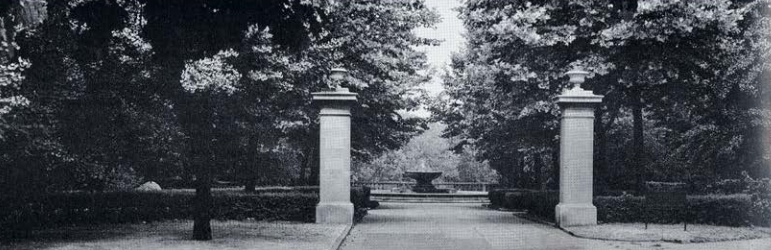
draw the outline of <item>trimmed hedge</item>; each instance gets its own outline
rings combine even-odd
[[[752,225],[767,226],[771,224],[765,216],[768,212],[757,208],[756,202],[751,195],[740,194],[732,195],[702,195],[688,196],[687,221],[691,223],[731,226],[745,226]],[[597,208],[599,221],[604,223],[623,222],[644,222],[646,214],[651,223],[679,223],[678,214],[663,212],[649,212],[644,209],[644,197],[628,195],[622,196],[600,196],[594,198],[593,203]],[[531,214],[549,220],[554,220],[554,208],[559,203],[558,193],[554,191],[545,191],[514,189],[507,190],[496,190],[489,193],[492,207],[502,207],[510,209],[526,209]]]
[[[688,206],[685,220],[691,223],[731,226],[766,225],[768,224],[753,211],[751,196],[742,194],[737,194],[733,195],[704,195],[688,196]],[[643,222],[643,216],[647,213],[651,222],[660,223],[679,223],[680,221],[675,214],[669,213],[656,212],[650,213],[645,211],[644,206],[644,198],[632,196],[621,196],[619,197],[595,197],[594,203],[598,210],[598,220],[605,222]]]
[[[0,197],[0,228],[10,231],[25,230],[63,226],[114,223],[133,223],[192,218],[193,210],[192,202],[195,195],[194,190],[166,190],[157,192],[136,192],[132,191],[91,193],[85,192],[74,192],[47,194],[32,198],[22,199],[14,197]],[[318,187],[305,187],[295,190],[287,189],[279,190],[260,190],[254,193],[247,193],[230,189],[222,190],[215,189],[212,193],[213,199],[212,218],[219,220],[242,220],[246,219],[263,220],[275,220],[313,222],[315,218],[315,208],[318,202]],[[351,200],[354,206],[356,220],[361,219],[366,213],[367,207],[370,203],[368,187],[353,187],[351,191]]]

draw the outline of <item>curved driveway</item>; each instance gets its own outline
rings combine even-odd
[[[647,243],[630,243],[582,239],[574,237],[554,227],[537,223],[515,216],[511,213],[486,209],[479,204],[449,203],[381,203],[381,207],[370,211],[363,221],[354,226],[341,248],[345,250],[415,250],[434,249],[443,250],[522,249],[548,249],[552,250],[569,249],[694,249],[728,249],[728,245],[694,244]],[[767,249],[754,247],[752,242],[748,241],[749,245],[734,247],[729,249]]]

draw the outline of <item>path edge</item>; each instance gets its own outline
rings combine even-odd
[[[342,232],[335,240],[330,249],[331,250],[339,250],[342,245],[342,244],[347,237],[350,233],[354,224],[355,223],[351,223],[346,225],[346,227]]]
[[[576,233],[568,228],[559,227],[556,223],[541,219],[531,215],[514,213],[514,216],[538,223],[550,226],[557,228],[570,235],[577,238],[594,240],[611,241],[621,242],[642,243],[673,243],[682,245],[697,244],[708,243],[731,242],[735,242],[749,240],[761,239],[763,238],[743,239],[732,239],[720,240],[701,242],[686,242],[679,240],[671,240],[667,239],[655,240],[632,240],[609,238],[588,236]]]
[[[549,221],[538,218],[537,217],[525,214],[520,214],[514,213],[514,217],[515,216],[537,223],[546,225],[554,227],[572,236],[577,238],[594,240],[611,241],[623,242],[652,243],[675,243],[684,244],[683,242],[679,241],[655,240],[633,240],[615,239],[598,237],[594,237],[578,234],[574,232],[569,229],[558,226],[557,224]]]

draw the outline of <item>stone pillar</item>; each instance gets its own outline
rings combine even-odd
[[[314,103],[320,105],[320,170],[319,174],[320,182],[320,201],[316,208],[316,223],[338,223],[351,224],[353,220],[354,209],[350,199],[350,178],[351,174],[350,167],[351,138],[350,105],[356,102],[357,93],[352,93],[346,88],[339,87],[334,91],[316,92],[312,94]]]
[[[597,224],[597,213],[596,208],[593,204],[593,143],[594,107],[601,102],[603,96],[595,95],[590,91],[584,90],[580,86],[588,72],[577,70],[573,70],[567,73],[575,85],[572,89],[566,90],[558,97],[557,102],[562,109],[560,140],[560,148],[559,203],[555,209],[555,219],[559,227]]]

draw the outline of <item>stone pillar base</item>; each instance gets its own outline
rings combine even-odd
[[[316,208],[316,223],[333,224],[353,224],[354,209],[353,204],[349,202],[341,202],[339,203],[319,203]]]
[[[597,212],[596,207],[591,204],[563,204],[561,203],[556,206],[555,211],[555,219],[560,227],[573,226],[593,225],[597,225]]]

